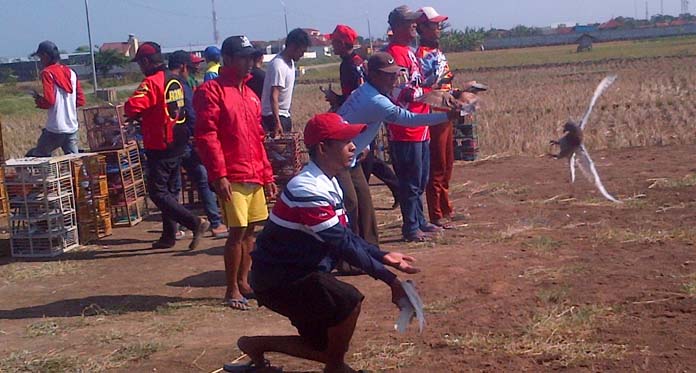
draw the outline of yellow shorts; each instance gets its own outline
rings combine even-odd
[[[232,197],[230,201],[225,201],[220,198],[222,214],[225,224],[229,227],[237,228],[246,227],[251,223],[261,222],[267,219],[269,215],[263,187],[257,184],[243,183],[231,183],[232,191]]]

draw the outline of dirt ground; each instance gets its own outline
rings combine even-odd
[[[381,371],[426,372],[557,370],[682,372],[696,370],[696,167],[693,162],[694,146],[623,149],[592,154],[608,190],[625,202],[619,205],[604,201],[585,179],[571,187],[564,162],[541,157],[493,157],[473,163],[457,165],[451,192],[459,212],[467,217],[433,244],[405,244],[399,241],[400,213],[383,209],[378,210],[383,246],[416,255],[423,273],[412,276],[426,304],[427,329],[420,335],[412,329],[402,335],[392,329],[397,312],[384,285],[365,276],[346,278],[367,296],[348,358],[353,367]],[[157,237],[159,225],[155,217],[133,228],[115,230],[113,236],[53,261],[23,261],[0,257],[0,371],[36,371],[211,372],[241,355],[234,342],[240,335],[294,333],[286,320],[262,308],[240,313],[221,306],[223,291],[222,240],[205,239],[202,249],[186,251],[187,241],[170,250],[150,250],[150,242]],[[269,360],[288,371],[320,371],[320,365],[271,354]],[[384,186],[375,186],[373,199],[379,209],[393,203]]]

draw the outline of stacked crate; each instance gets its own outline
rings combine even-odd
[[[473,161],[477,159],[479,153],[478,140],[474,115],[469,115],[462,121],[454,123],[454,150],[455,160]]]
[[[143,170],[140,158],[138,145],[134,143],[122,149],[99,152],[105,157],[109,199],[111,207],[111,217],[113,226],[133,226],[139,223],[147,213],[145,197],[146,191]]]
[[[77,219],[79,227],[80,244],[84,244],[108,236],[112,234],[112,227],[106,167],[106,156],[95,153],[80,154],[80,157],[72,160],[72,168],[74,183],[74,188],[77,210]]]
[[[102,106],[83,109],[84,121],[87,135],[88,143],[92,152],[122,149],[129,145],[136,143],[136,139],[139,129],[137,124],[126,122],[125,118],[123,105],[111,106]]]
[[[281,188],[287,184],[291,178],[299,172],[303,166],[305,154],[303,151],[302,139],[300,138],[299,133],[292,132],[283,135],[279,138],[275,139],[270,138],[265,141],[265,149],[269,160],[272,166],[277,186]]]
[[[123,105],[113,106],[109,105],[84,109],[84,120],[88,135],[88,142],[91,150],[105,157],[105,164],[107,179],[111,219],[113,227],[126,226],[133,226],[139,223],[147,213],[146,202],[146,193],[142,161],[138,140],[140,136],[139,123],[126,122]]]
[[[69,156],[48,158],[25,158],[8,160],[5,166],[5,183],[7,187],[10,209],[10,242],[12,255],[16,257],[54,257],[79,246],[78,233],[72,175]]]

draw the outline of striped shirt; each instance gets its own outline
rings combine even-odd
[[[386,252],[360,238],[347,228],[348,219],[343,206],[343,194],[336,179],[327,177],[315,163],[311,162],[289,182],[276,202],[269,219],[256,241],[256,248],[252,253],[253,262],[250,280],[253,289],[261,291],[282,286],[317,271],[330,272],[339,258],[352,265],[362,269],[369,275],[390,284],[396,276],[385,268],[381,261]]]

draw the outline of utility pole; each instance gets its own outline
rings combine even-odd
[[[374,53],[373,46],[373,42],[372,37],[370,23],[369,14],[370,13],[366,12],[367,23],[368,29],[368,35],[370,46],[370,54],[372,54]]]
[[[638,19],[638,9],[637,0],[634,0],[634,18],[637,19]]]
[[[280,0],[281,3],[283,7],[284,14],[285,30],[285,34],[287,35],[289,31],[288,30],[287,12],[286,5],[284,1]]]
[[[688,14],[689,12],[689,1],[687,0],[682,0],[681,3],[681,14]]]
[[[98,89],[96,69],[95,60],[91,35],[90,20],[89,13],[88,0],[84,0],[85,6],[87,26],[89,46],[91,58],[92,71],[93,79],[94,92],[96,96],[96,94]]]
[[[645,3],[645,20],[648,21],[649,19],[648,5],[648,1],[646,0]]]
[[[660,3],[660,15],[664,15],[664,0],[661,0]]]
[[[216,45],[219,45],[219,33],[217,27],[217,20],[215,4],[215,0],[211,0],[212,6],[212,20],[214,41]]]

